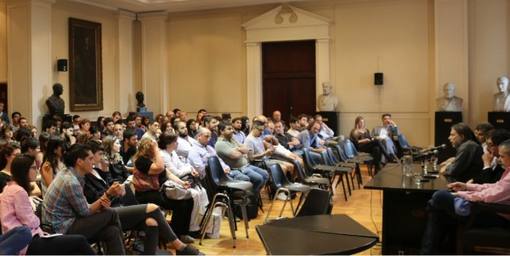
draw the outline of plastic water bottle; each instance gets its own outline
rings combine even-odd
[[[407,177],[411,177],[413,175],[412,170],[412,168],[413,160],[411,155],[406,155],[403,157],[402,166],[402,172],[403,176]]]

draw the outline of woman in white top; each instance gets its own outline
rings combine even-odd
[[[188,163],[186,163],[180,159],[176,152],[177,146],[177,135],[173,134],[169,135],[161,135],[158,145],[161,150],[161,155],[163,159],[168,177],[175,176],[179,177],[181,180],[187,176],[196,177],[197,180],[200,174]],[[200,224],[201,218],[205,213],[208,202],[207,192],[201,185],[197,185],[189,188],[191,192],[194,204],[191,216],[190,228],[188,229],[192,232],[200,230]]]

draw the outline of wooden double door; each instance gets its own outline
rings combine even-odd
[[[315,41],[295,41],[291,42],[271,42],[262,44],[263,97],[263,114],[270,117],[273,111],[277,110],[281,111],[283,120],[288,121],[291,115],[296,117],[300,114],[314,114],[316,109],[316,74]]]

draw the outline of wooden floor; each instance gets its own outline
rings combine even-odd
[[[210,255],[266,255],[265,250],[255,230],[255,226],[263,223],[269,205],[269,200],[266,193],[262,193],[265,214],[259,210],[259,214],[257,218],[250,221],[249,239],[246,238],[243,223],[238,223],[236,249],[232,248],[232,242],[227,219],[223,219],[220,232],[221,236],[219,239],[205,239],[202,246],[198,245],[198,240],[195,245],[204,253]],[[381,237],[382,221],[382,196],[379,191],[367,190],[356,188],[346,202],[344,198],[341,186],[338,186],[334,198],[334,204],[332,214],[347,214],[368,229],[377,234]],[[377,245],[366,251],[359,253],[365,255],[379,255],[381,251],[380,248],[380,242]],[[276,218],[284,201],[277,200],[274,206],[270,217]],[[285,217],[291,217],[292,214],[288,203],[283,215]],[[365,170],[363,172],[363,182],[366,183],[369,179]],[[295,204],[297,204],[297,199],[295,199]]]

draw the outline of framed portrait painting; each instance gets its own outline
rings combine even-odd
[[[99,23],[73,18],[69,18],[69,79],[70,107],[71,111],[91,111],[103,109],[102,80],[102,63],[101,40],[101,24]]]

